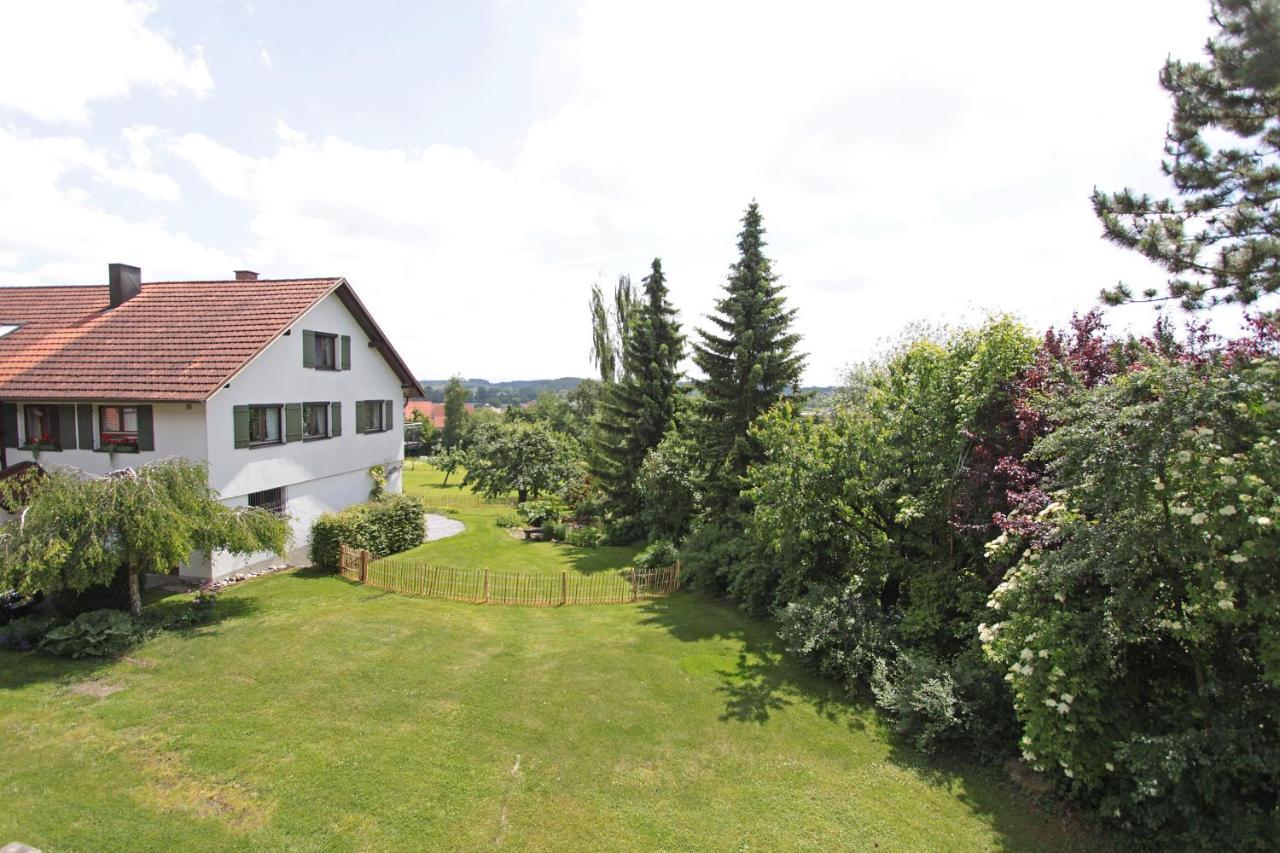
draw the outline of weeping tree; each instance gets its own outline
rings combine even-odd
[[[1249,304],[1280,291],[1280,3],[1275,0],[1215,0],[1212,17],[1220,32],[1206,44],[1207,62],[1166,61],[1159,82],[1173,99],[1173,114],[1166,135],[1162,168],[1177,192],[1178,198],[1157,198],[1128,189],[1113,193],[1094,191],[1093,204],[1108,241],[1137,251],[1164,269],[1168,276],[1165,289],[1150,288],[1137,295],[1123,282],[1101,294],[1108,304],[1178,300],[1185,309],[1195,310],[1221,303]]]
[[[629,325],[638,297],[629,275],[621,275],[614,290],[612,305],[607,304],[602,288],[598,283],[593,286],[589,305],[592,322],[592,363],[599,368],[602,382],[609,384],[621,378],[625,371],[624,357]]]
[[[16,517],[0,528],[0,587],[11,587],[25,593],[75,592],[111,583],[122,568],[128,573],[131,611],[137,616],[142,610],[140,577],[146,573],[164,573],[190,558],[193,551],[225,550],[239,555],[268,550],[283,555],[289,539],[287,521],[262,509],[225,506],[209,486],[205,465],[174,458],[97,477],[69,468],[60,468],[0,485],[0,503],[17,509]]]

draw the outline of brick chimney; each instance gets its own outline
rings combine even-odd
[[[115,308],[139,293],[142,287],[141,278],[141,271],[139,267],[118,263],[110,263],[109,268],[109,287],[110,307]]]
[[[234,272],[236,281],[258,281],[259,274],[255,271],[247,270],[235,270]]]

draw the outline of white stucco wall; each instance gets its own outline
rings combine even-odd
[[[177,457],[199,460],[207,456],[205,405],[198,403],[152,403],[155,451],[132,453],[105,453],[90,449],[30,451],[6,447],[6,461],[11,465],[26,461],[37,461],[43,466],[69,466],[94,474],[104,474],[127,467],[136,467],[162,458]],[[93,402],[94,437],[97,442],[99,406],[113,404],[120,405],[119,401],[103,400]],[[17,404],[19,409],[18,419],[20,435],[25,426],[22,404]]]
[[[311,524],[318,515],[367,500],[372,483],[367,470],[377,463],[388,469],[388,491],[399,492],[402,486],[404,393],[399,378],[376,349],[368,346],[368,337],[340,300],[331,294],[291,326],[291,334],[280,337],[207,402],[207,448],[211,485],[229,505],[245,505],[249,493],[284,487],[294,535],[293,562],[304,560]],[[259,447],[235,449],[233,413],[235,405],[341,402],[342,436]],[[303,329],[352,337],[350,370],[328,371],[302,367]],[[186,572],[199,577],[212,577],[278,562],[274,554],[260,554],[239,558],[216,553],[210,566],[195,560]],[[356,401],[392,399],[392,420],[384,432],[362,434],[356,432]]]

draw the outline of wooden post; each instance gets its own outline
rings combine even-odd
[[[681,563],[678,558],[675,563],[675,568],[672,587],[672,591],[678,591],[680,584]]]
[[[368,561],[369,551],[361,549],[360,554],[361,561],[360,574],[360,581],[362,584],[367,582]]]
[[[632,566],[632,601],[635,602],[638,598],[638,572],[636,568]]]
[[[562,583],[561,585],[562,589],[561,606],[567,604],[567,571],[562,569]]]
[[[483,603],[488,603],[489,597],[489,571],[485,568],[483,579]]]

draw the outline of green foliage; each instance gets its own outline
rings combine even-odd
[[[1028,543],[997,539],[992,548],[1023,553],[990,598],[992,624],[978,626],[982,641],[1012,687],[1025,757],[1140,839],[1201,847],[1208,838],[1219,849],[1258,849],[1280,845],[1280,738],[1274,724],[1280,697],[1280,485],[1280,366],[1274,358],[1236,366],[1149,356],[1134,370],[1097,389],[1077,391],[1050,406],[1058,429],[1037,443],[1033,455],[1048,465],[1056,499],[1041,515],[1050,532]]]
[[[566,541],[569,534],[569,528],[564,522],[556,520],[547,520],[541,525],[542,535],[545,540],[560,542]]]
[[[676,545],[669,539],[660,539],[651,543],[636,555],[634,565],[638,568],[648,570],[667,568],[673,566],[679,558],[679,552]]]
[[[1160,75],[1161,86],[1172,96],[1174,110],[1166,134],[1164,171],[1171,179],[1181,199],[1158,199],[1126,189],[1114,194],[1094,191],[1093,204],[1109,241],[1140,253],[1168,271],[1167,294],[1148,289],[1139,300],[1178,299],[1185,309],[1199,309],[1222,302],[1249,304],[1280,289],[1280,170],[1276,164],[1280,140],[1280,7],[1272,0],[1214,0],[1213,17],[1221,32],[1207,44],[1208,63],[1167,61]],[[1124,283],[1102,295],[1112,305],[1136,299]]]
[[[459,447],[447,449],[442,445],[426,458],[428,463],[444,472],[444,485],[448,484],[449,477],[459,468],[465,466],[467,458],[466,452]]]
[[[124,566],[130,571],[131,607],[135,614],[142,612],[138,577],[144,573],[163,573],[189,559],[192,552],[219,549],[241,554],[264,550],[284,553],[289,533],[286,521],[260,509],[224,506],[209,487],[204,465],[173,458],[97,478],[69,469],[53,469],[34,482],[6,482],[3,487],[14,504],[21,504],[14,489],[24,489],[25,508],[19,521],[8,524],[3,532],[4,547],[0,554],[0,587],[12,587],[24,592],[42,591],[54,595],[64,590],[77,591],[109,583]]]
[[[54,655],[77,658],[84,657],[113,657],[120,654],[138,641],[141,636],[141,627],[126,611],[103,609],[83,613],[67,624],[52,628],[46,632],[40,643],[40,648]]]
[[[456,375],[449,380],[444,393],[445,413],[445,423],[440,437],[445,450],[452,450],[458,447],[463,438],[468,417],[465,405],[471,393],[463,385],[460,378]]]
[[[578,448],[572,439],[556,432],[542,422],[496,422],[478,432],[469,451],[467,472],[464,483],[487,497],[494,498],[517,492],[520,503],[544,493],[554,493],[582,475],[577,462]]]
[[[693,360],[706,377],[695,381],[698,398],[696,429],[705,478],[705,496],[708,509],[718,513],[737,513],[742,480],[749,466],[761,459],[761,449],[747,433],[752,422],[777,402],[796,393],[806,357],[796,351],[801,338],[790,330],[795,311],[786,307],[782,286],[763,251],[766,244],[759,206],[753,201],[746,210],[738,243],[740,257],[732,266],[723,297],[717,301],[715,312],[708,318],[717,330],[698,329],[699,340],[693,345]]]
[[[313,524],[311,534],[310,559],[316,567],[329,571],[338,570],[339,543],[354,548],[367,550],[378,557],[405,551],[420,545],[423,541],[425,518],[425,505],[419,497],[405,494],[386,495],[378,500],[358,505],[339,512],[322,515]]]
[[[553,499],[542,499],[522,502],[517,506],[517,511],[525,520],[528,526],[535,527],[540,527],[548,521],[560,521],[563,516],[565,508],[560,501]]]
[[[758,420],[752,432],[765,456],[749,473],[751,513],[746,524],[746,550],[723,579],[726,590],[748,609],[763,613],[782,608],[783,635],[789,646],[850,689],[868,685],[900,732],[924,750],[962,744],[978,751],[999,750],[1016,740],[1006,690],[986,665],[974,632],[1003,567],[991,567],[983,545],[994,533],[992,514],[1009,509],[1001,489],[973,488],[975,468],[992,464],[990,448],[1012,439],[1012,385],[1033,359],[1037,344],[1018,323],[998,317],[979,327],[906,342],[882,362],[855,370],[829,421],[800,417],[788,406],[779,406]]]
[[[646,455],[638,473],[635,486],[639,503],[639,519],[644,530],[651,536],[679,541],[687,534],[694,519],[702,509],[702,498],[696,473],[698,455],[692,441],[678,430],[673,430],[666,435],[659,444]]]
[[[684,355],[684,342],[674,308],[670,304],[660,259],[654,258],[650,275],[644,279],[645,300],[632,307],[622,359],[623,374],[617,381],[606,385],[601,401],[592,460],[593,474],[606,498],[610,513],[616,521],[634,522],[639,508],[636,480],[646,456],[673,427],[678,405],[679,364]]]
[[[497,526],[505,529],[521,526],[523,522],[519,515],[508,513],[496,515],[494,521]]]
[[[58,617],[40,614],[32,614],[12,621],[0,628],[0,649],[6,648],[17,651],[27,651],[35,647],[50,629],[65,623],[65,620]]]
[[[583,526],[569,529],[564,537],[564,541],[573,546],[587,548],[594,548],[601,544],[604,537],[603,533],[599,528],[591,526]]]

